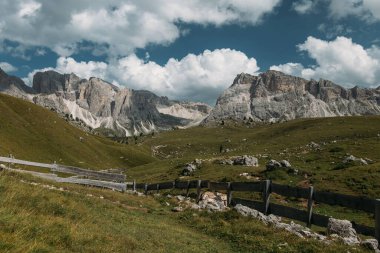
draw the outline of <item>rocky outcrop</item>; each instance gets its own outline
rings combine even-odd
[[[223,211],[227,209],[228,209],[227,204],[227,195],[225,194],[220,193],[216,192],[217,193],[209,192],[204,192],[202,195],[200,200],[198,204],[201,209],[206,209],[212,211]]]
[[[355,230],[352,226],[351,222],[347,220],[342,220],[331,218],[329,218],[327,228],[327,233],[330,235],[336,235],[340,237],[344,242],[345,243],[349,245],[359,244],[360,243],[360,239],[359,239]]]
[[[289,161],[285,160],[281,160],[279,163],[278,161],[271,159],[266,165],[266,171],[274,171],[278,169],[281,169],[285,171],[289,174],[293,174],[297,175],[299,171],[295,168],[293,168]]]
[[[103,128],[112,130],[113,134],[121,136],[130,136],[150,133],[155,131],[166,130],[179,127],[186,127],[199,124],[208,114],[211,109],[208,105],[199,103],[172,101],[165,97],[160,97],[151,92],[142,90],[134,90],[126,88],[120,88],[99,78],[82,79],[74,74],[63,74],[53,71],[40,72],[36,73],[33,79],[33,88],[26,86],[22,80],[18,78],[9,76],[4,72],[0,70],[0,92],[27,99],[32,101],[36,104],[52,109],[72,122],[79,122],[79,125],[83,125],[91,129]]]
[[[259,165],[258,160],[257,158],[253,156],[244,155],[242,156],[234,156],[227,159],[218,159],[214,161],[218,163],[218,164],[225,165],[238,165],[247,166],[256,167]]]
[[[368,89],[356,87],[350,89],[346,89],[327,80],[306,80],[302,78],[292,76],[276,71],[271,70],[256,76],[242,73],[236,77],[233,83],[218,99],[214,108],[208,117],[204,120],[203,124],[208,125],[218,124],[228,120],[236,121],[269,122],[279,122],[299,118],[305,118],[359,115],[380,115],[380,87],[376,89]]]
[[[34,93],[35,93],[33,89],[25,84],[20,78],[13,76],[8,76],[0,67],[0,92],[3,93],[16,97],[26,99],[30,99]]]

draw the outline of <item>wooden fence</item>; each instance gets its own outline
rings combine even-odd
[[[68,166],[56,164],[49,164],[33,162],[5,157],[0,157],[0,162],[3,162],[11,164],[17,164],[31,166],[51,169],[51,171],[56,172],[68,173],[71,174],[80,175],[93,178],[109,181],[121,182],[125,182],[126,178],[126,176],[122,174],[118,174],[112,173],[102,172],[91,170]]]
[[[318,214],[313,211],[313,203],[322,203],[330,205],[336,205],[366,212],[374,215],[375,221],[375,226],[371,227],[353,222],[353,226],[356,231],[361,234],[374,237],[380,241],[380,200],[371,199],[364,197],[354,196],[322,191],[315,191],[314,187],[304,188],[287,186],[273,183],[269,180],[257,182],[212,182],[205,180],[195,180],[191,181],[179,181],[148,184],[145,183],[137,185],[135,181],[127,186],[133,190],[142,189],[146,194],[150,191],[156,191],[172,189],[181,189],[186,190],[186,195],[188,195],[190,189],[197,189],[197,201],[199,201],[201,194],[201,189],[206,188],[213,191],[227,191],[227,204],[232,205],[241,204],[255,209],[267,214],[272,214],[291,219],[305,222],[307,226],[315,225],[323,227],[327,227],[329,216]],[[303,210],[270,202],[270,196],[272,192],[287,197],[303,198],[307,200],[307,207]],[[247,199],[233,198],[233,192],[257,192],[262,194],[262,201],[248,200]]]
[[[112,173],[100,172],[73,167],[54,164],[49,164],[39,163],[4,157],[0,157],[0,162],[47,168],[53,171],[82,175],[99,179],[118,182],[118,183],[86,179],[72,178],[60,178],[52,174],[34,172],[30,172],[55,181],[81,184],[113,189],[121,191],[125,191],[129,185],[134,192],[138,189],[143,190],[147,195],[149,191],[156,191],[174,189],[181,189],[185,190],[188,197],[190,189],[197,189],[197,201],[199,201],[201,196],[201,190],[206,188],[215,191],[227,191],[227,204],[232,205],[241,204],[255,209],[267,214],[272,214],[304,222],[309,226],[313,224],[322,227],[326,227],[330,217],[313,212],[313,203],[322,203],[330,205],[336,205],[366,212],[374,215],[375,221],[375,227],[370,227],[353,222],[353,226],[358,233],[377,238],[380,242],[380,199],[371,199],[364,197],[354,196],[322,191],[315,191],[314,187],[304,188],[287,186],[273,183],[269,180],[257,182],[211,182],[207,180],[175,181],[151,184],[144,183],[136,184],[136,180],[131,183],[125,183],[125,175]],[[307,208],[303,210],[270,202],[271,193],[275,193],[287,197],[303,198],[307,200]],[[256,192],[261,193],[262,201],[233,198],[233,192]]]

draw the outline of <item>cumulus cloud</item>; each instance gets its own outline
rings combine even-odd
[[[76,52],[83,42],[89,42],[93,47],[94,53],[99,53],[98,48],[103,47],[102,51],[115,56],[127,56],[137,48],[143,48],[150,44],[167,44],[172,42],[184,33],[177,23],[185,23],[220,26],[233,23],[238,24],[242,23],[252,25],[260,23],[265,15],[270,13],[280,4],[281,0],[211,0],[207,1],[197,0],[189,0],[185,1],[179,0],[111,0],[106,2],[99,0],[84,0],[80,1],[72,0],[59,1],[41,0],[5,0],[0,2],[0,41],[8,40],[19,43],[26,47],[38,46],[47,47],[54,51],[61,56],[67,57]]]
[[[380,81],[380,49],[375,46],[366,49],[362,46],[353,42],[351,38],[339,37],[332,41],[325,41],[312,37],[308,37],[306,41],[298,46],[299,50],[307,53],[309,57],[316,61],[316,65],[308,68],[298,63],[289,63],[271,67],[271,69],[279,70],[289,74],[300,76],[306,78],[312,78],[317,79],[322,78],[331,80],[337,83],[349,86],[358,85],[370,87],[379,85]]]
[[[313,10],[314,2],[311,0],[299,0],[301,1],[297,1],[292,4],[292,8],[298,13],[301,14],[305,14],[311,12],[312,8]]]
[[[346,1],[338,0],[330,0],[329,7],[330,16],[337,19],[344,18],[348,16],[356,16],[363,20],[370,22],[380,21],[380,1],[376,0],[344,0]]]
[[[8,72],[12,72],[17,71],[17,68],[9,63],[5,62],[0,62],[0,67],[3,71]]]
[[[318,30],[323,33],[324,33],[327,39],[331,39],[337,36],[338,35],[342,36],[345,35],[352,33],[353,31],[352,29],[342,24],[329,24],[323,23],[318,26]]]
[[[151,91],[159,95],[166,96],[172,99],[203,101],[212,104],[224,89],[230,85],[237,74],[242,72],[255,73],[259,71],[256,60],[248,57],[242,52],[230,49],[218,49],[213,51],[207,50],[198,55],[190,54],[179,60],[173,58],[169,59],[166,64],[162,66],[154,62],[139,58],[134,54],[107,63],[101,62],[77,62],[73,58],[60,57],[57,61],[57,66],[53,69],[62,73],[68,73],[75,72],[79,77],[88,78],[94,76],[102,78],[117,85],[124,86],[135,89],[143,89]],[[26,79],[30,84],[33,76],[38,70],[34,70]],[[51,69],[51,67],[43,70],[44,71]]]

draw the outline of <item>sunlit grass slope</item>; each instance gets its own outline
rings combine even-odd
[[[118,168],[126,168],[154,161],[150,153],[145,152],[137,146],[130,146],[119,144],[105,138],[86,133],[69,124],[55,113],[26,101],[0,94],[0,156],[7,156],[11,154],[20,159],[50,163],[56,161],[57,163],[97,169]]]
[[[349,247],[333,243],[327,247],[323,244],[314,240],[303,240],[284,231],[274,229],[252,219],[243,217],[232,211],[219,214],[205,212],[191,211],[180,213],[171,212],[172,205],[167,207],[166,202],[171,200],[162,198],[144,197],[80,186],[58,184],[44,181],[24,175],[5,172],[0,172],[0,252],[7,252],[228,252],[346,252]],[[355,249],[348,249],[352,252],[360,252],[364,250],[359,247]]]

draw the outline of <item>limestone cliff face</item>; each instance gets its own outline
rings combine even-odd
[[[26,85],[25,84],[20,78],[13,76],[8,76],[0,67],[0,92],[3,93],[13,96],[25,99],[30,99],[31,96],[27,95],[29,94],[33,94],[34,90],[30,87]]]
[[[217,123],[223,120],[238,120],[251,119],[257,122],[274,122],[301,118],[324,117],[351,115],[380,115],[380,88],[374,89],[367,89],[356,87],[350,89],[346,89],[329,81],[325,80],[315,81],[292,76],[276,71],[268,71],[257,76],[242,73],[236,77],[233,83],[218,99],[215,107],[204,121],[203,124],[212,124]]]
[[[92,128],[107,128],[112,129],[121,135],[130,136],[142,133],[146,134],[155,131],[170,129],[174,127],[185,127],[200,123],[208,114],[211,109],[208,105],[200,103],[193,103],[173,101],[165,97],[160,97],[148,91],[134,90],[117,87],[99,78],[82,79],[74,74],[61,74],[54,71],[36,72],[33,81],[33,88],[26,86],[21,79],[14,77],[9,77],[5,72],[0,72],[0,91],[11,95],[25,98],[32,101],[37,104],[54,110],[61,114],[66,115],[68,118],[79,121]]]

